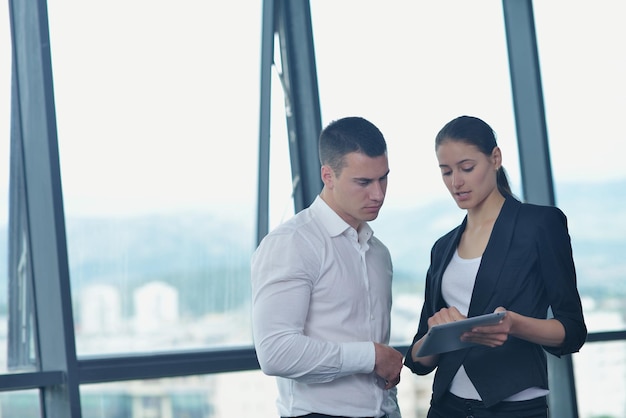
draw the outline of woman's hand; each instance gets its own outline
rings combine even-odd
[[[513,322],[512,315],[502,307],[498,307],[494,312],[506,312],[498,324],[474,327],[470,332],[466,332],[461,336],[461,340],[491,347],[497,347],[502,345],[507,341],[513,326]]]
[[[460,320],[466,319],[466,317],[460,313],[456,307],[453,306],[448,308],[443,308],[441,309],[428,319],[428,323],[429,329],[436,325],[439,325]]]
[[[456,307],[451,307],[449,308],[443,308],[428,319],[428,324],[430,330],[433,326],[465,319],[466,317],[460,313]],[[411,353],[413,360],[419,362],[423,365],[429,367],[433,367],[437,363],[439,356],[435,355],[421,357],[417,357],[416,354],[422,344],[427,334],[414,345]]]
[[[464,333],[461,338],[464,341],[468,341],[492,347],[502,346],[510,336],[522,339],[537,344],[546,346],[557,347],[561,345],[565,338],[565,329],[561,322],[553,318],[545,319],[541,319],[524,316],[513,311],[509,311],[502,307],[498,307],[494,312],[505,311],[506,313],[502,320],[498,324],[487,326],[476,327],[470,332]]]

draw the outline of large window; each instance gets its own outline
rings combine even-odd
[[[141,352],[251,344],[249,309],[249,255],[254,245],[257,174],[260,32],[260,4],[243,8],[235,3],[120,1],[99,5],[78,1],[48,2],[61,164],[78,355]]]
[[[515,193],[519,195],[520,181],[519,168],[501,1],[496,0],[477,2],[383,2],[355,0],[329,3],[319,0],[311,3],[323,123],[348,115],[359,115],[368,118],[380,128],[387,140],[390,166],[389,184],[384,206],[379,217],[373,224],[374,231],[390,249],[394,264],[394,299],[392,315],[392,340],[396,345],[408,344],[416,331],[423,298],[423,286],[430,255],[430,247],[438,237],[461,222],[465,214],[455,205],[442,181],[434,150],[434,136],[446,122],[460,115],[471,115],[483,118],[496,131],[507,171]],[[418,376],[403,372],[399,399],[405,418],[424,416],[430,399],[432,375]]]
[[[626,330],[626,236],[626,209],[621,191],[626,187],[626,168],[620,151],[623,147],[623,111],[626,107],[626,61],[623,54],[615,52],[623,49],[626,29],[621,22],[626,14],[626,5],[618,0],[599,2],[535,2],[535,12],[539,51],[541,60],[547,123],[557,205],[567,213],[586,320],[590,332]],[[626,345],[622,342],[588,342],[574,358],[580,417],[620,417],[626,415],[626,401],[623,395],[626,378]]]

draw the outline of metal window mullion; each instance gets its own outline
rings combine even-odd
[[[536,37],[532,4],[532,0],[503,0],[503,6],[515,118],[517,133],[524,200],[531,203],[549,205],[554,205],[555,201],[547,132]],[[551,418],[567,418],[578,417],[578,411],[572,360],[570,354],[558,358],[548,355],[548,363],[550,390],[549,401]]]
[[[310,5],[308,0],[284,0],[274,2],[279,7],[276,22],[276,30],[279,34],[281,57],[283,85],[285,89],[286,113],[292,173],[292,183],[294,187],[294,207],[296,212],[310,205],[321,190],[320,166],[319,161],[318,140],[321,129],[321,116],[313,39]]]
[[[539,204],[554,205],[554,193],[548,142],[539,62],[532,6],[531,0],[503,0],[503,4],[511,83],[518,142],[524,200]]]
[[[274,0],[263,0],[261,55],[260,107],[259,144],[259,156],[257,208],[257,232],[256,243],[258,244],[268,232],[269,226],[269,186],[270,164],[270,143],[271,121],[271,73],[273,64],[274,46],[275,4]]]
[[[22,116],[12,128],[12,135],[18,135],[22,141],[26,206],[26,220],[30,234],[28,241],[33,275],[36,325],[36,337],[41,372],[62,372],[65,376],[64,383],[41,387],[43,413],[44,417],[80,418],[81,414],[80,405],[67,254],[54,104],[47,8],[45,0],[31,1],[9,0],[13,54],[13,87],[17,92],[12,101],[12,110]]]

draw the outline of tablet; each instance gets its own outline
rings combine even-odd
[[[448,352],[457,350],[477,345],[476,343],[461,341],[460,337],[463,333],[468,331],[477,326],[490,325],[497,324],[504,316],[506,312],[502,311],[473,317],[462,320],[436,325],[430,328],[417,353],[418,357]]]

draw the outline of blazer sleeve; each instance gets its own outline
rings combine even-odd
[[[429,367],[425,366],[418,362],[415,362],[412,357],[412,351],[416,342],[425,335],[428,330],[428,319],[432,316],[430,304],[427,296],[422,307],[418,329],[409,348],[405,354],[404,365],[410,369],[414,373],[420,375],[427,375],[435,369],[436,365]],[[426,290],[425,294],[428,294],[428,282],[427,280]]]
[[[444,301],[440,294],[439,287],[436,280],[440,273],[437,269],[441,269],[442,262],[445,262],[446,253],[450,251],[450,246],[454,244],[455,236],[459,233],[457,228],[436,241],[431,250],[430,259],[430,265],[426,275],[424,298],[424,302],[421,311],[419,323],[417,331],[410,346],[405,356],[404,364],[414,373],[420,375],[426,375],[434,370],[437,366],[427,367],[418,362],[413,361],[411,353],[414,345],[420,339],[428,332],[428,319],[436,312],[444,306]]]
[[[570,237],[567,224],[567,218],[561,210],[555,207],[548,207],[547,210],[543,210],[539,218],[536,244],[538,249],[540,268],[545,282],[545,286],[553,317],[561,322],[565,329],[565,339],[561,347],[550,347],[544,346],[544,349],[554,355],[559,356],[579,351],[587,338],[587,329],[584,319],[580,297],[577,287],[577,282]]]

